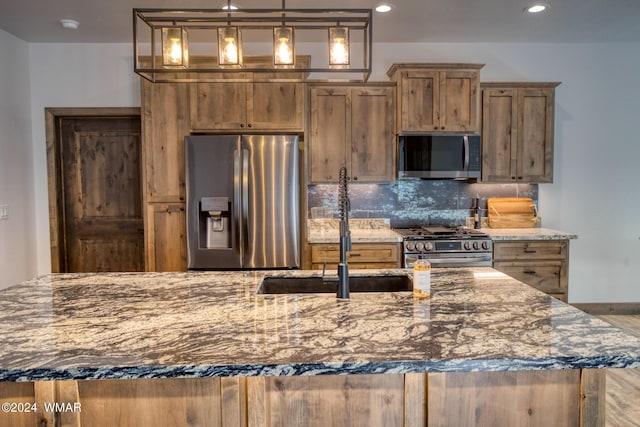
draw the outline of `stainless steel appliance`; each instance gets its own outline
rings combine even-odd
[[[398,140],[398,178],[405,179],[413,178],[458,179],[481,178],[481,140],[479,135],[399,135]]]
[[[299,195],[299,158],[298,137],[290,135],[195,135],[185,137],[185,147],[187,186],[187,253],[189,269],[235,269],[300,268]]]
[[[413,267],[413,263],[419,259],[427,259],[435,267],[457,267],[492,266],[492,241],[487,235],[479,231],[462,227],[452,227],[436,225],[411,228],[399,228],[394,230],[403,236],[404,267]]]

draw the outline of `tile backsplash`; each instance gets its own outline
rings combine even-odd
[[[475,196],[479,196],[482,217],[486,217],[486,199],[492,197],[530,197],[537,206],[538,199],[538,184],[483,184],[452,180],[399,180],[392,184],[349,184],[349,192],[351,203],[350,216],[354,218],[389,218],[393,227],[406,227],[431,224],[464,225],[467,217],[471,216]],[[308,209],[315,207],[332,207],[337,217],[337,185],[327,184],[308,185]]]

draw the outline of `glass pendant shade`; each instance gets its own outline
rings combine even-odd
[[[232,26],[218,27],[218,62],[220,66],[238,66],[242,64],[242,47],[240,37],[240,33],[238,27]]]
[[[162,27],[162,65],[166,68],[188,68],[188,38],[186,29],[182,27]]]
[[[274,30],[273,45],[274,43],[274,66],[293,66],[294,64],[295,53],[294,46],[294,32],[293,27],[276,27]]]
[[[331,27],[329,30],[329,65],[332,67],[349,67],[349,29],[346,27]]]

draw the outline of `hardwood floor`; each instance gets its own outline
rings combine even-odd
[[[640,368],[635,369],[611,369],[607,370],[606,387],[607,394],[606,401],[606,427],[619,427],[640,426]],[[640,337],[640,315],[598,315],[598,317],[624,330],[629,333]]]

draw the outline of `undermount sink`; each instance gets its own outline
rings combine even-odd
[[[326,280],[321,277],[276,277],[268,276],[263,279],[258,290],[258,294],[285,294],[308,293],[336,293],[338,284],[337,281]],[[397,275],[393,276],[349,276],[349,283],[350,292],[391,292],[410,291],[413,289],[412,280],[409,276],[403,275]]]

